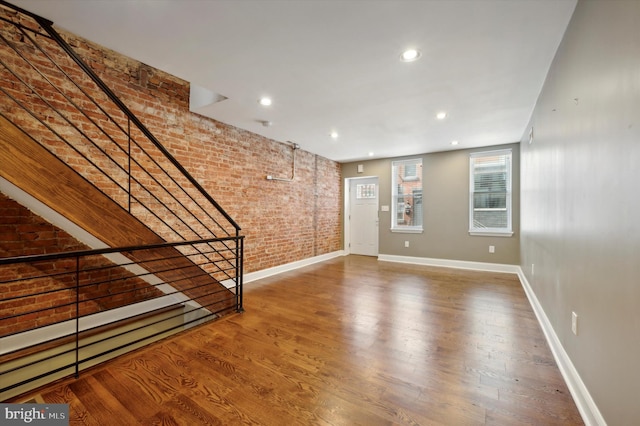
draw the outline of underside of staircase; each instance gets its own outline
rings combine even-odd
[[[162,238],[87,181],[67,165],[54,156],[5,118],[0,116],[0,176],[71,221],[93,236],[111,247],[124,247],[157,244],[165,242]],[[123,254],[138,264],[210,311],[215,312],[233,308],[235,301],[229,290],[191,261],[175,248],[165,247]],[[220,290],[212,293],[208,285],[216,285]]]
[[[243,237],[237,224],[60,35],[50,21],[0,0],[0,178],[50,212],[54,212],[100,246],[86,250],[25,256],[0,250],[0,401],[50,381],[68,375],[183,329],[231,312],[242,312]]]

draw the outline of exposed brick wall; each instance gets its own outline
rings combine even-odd
[[[64,34],[71,45],[100,75],[176,158],[241,226],[246,237],[245,250],[245,272],[255,271],[338,250],[341,246],[340,226],[341,178],[340,164],[302,150],[297,151],[297,166],[295,183],[266,181],[265,175],[289,176],[292,162],[291,149],[288,145],[188,112],[189,83],[138,62],[68,34]]]
[[[341,249],[341,171],[338,163],[302,150],[297,151],[296,180],[292,182],[265,181],[266,174],[285,177],[291,174],[292,157],[291,146],[188,112],[189,84],[184,81],[86,41],[65,33],[66,39],[99,74],[176,158],[241,226],[245,237],[245,272],[255,271],[335,251]]]
[[[39,327],[73,318],[76,310],[75,273],[75,259],[63,259],[32,264],[10,265],[0,267],[0,293],[5,300],[11,297],[16,299],[0,302],[0,336]],[[56,253],[90,249],[66,233],[0,192],[0,257]],[[101,255],[81,259],[80,287],[80,315],[86,315],[155,297],[162,293],[124,269],[115,265]],[[56,274],[55,278],[34,278],[45,274]],[[89,283],[102,283],[91,287]],[[39,295],[23,297],[35,293]],[[26,314],[33,311],[39,312]]]
[[[341,172],[339,164],[302,150],[297,151],[296,181],[290,183],[265,180],[265,175],[288,176],[291,171],[291,149],[288,145],[188,112],[189,83],[77,37],[60,31],[79,54],[100,76],[172,154],[240,225],[245,236],[245,272],[255,271],[335,251],[341,249]],[[103,182],[83,160],[69,155],[67,161],[98,185],[105,192],[124,202],[122,191],[112,182]],[[17,107],[5,99],[0,99],[0,108],[15,113],[15,121],[27,121],[28,117],[15,111]],[[43,112],[48,122],[55,124],[60,131],[72,133],[59,118]],[[42,102],[24,91],[16,94],[37,105]],[[115,164],[105,164],[115,170],[118,182],[124,179]],[[7,79],[2,79],[0,85],[7,86],[13,85]],[[44,131],[33,136],[49,139]],[[65,66],[65,71],[74,73],[73,68]],[[116,155],[117,162],[122,164],[124,159]],[[60,96],[52,94],[54,99]]]

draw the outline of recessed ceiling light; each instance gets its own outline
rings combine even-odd
[[[456,146],[454,145],[458,145],[459,142],[456,140],[455,140],[451,142],[451,145]]]
[[[332,131],[330,134],[330,136],[332,139],[336,139],[340,136],[339,135],[336,131]]]
[[[436,118],[439,120],[442,120],[446,118],[447,117],[447,113],[445,112],[439,112],[436,114]]]
[[[401,61],[406,62],[411,62],[417,60],[421,55],[420,51],[416,49],[408,49],[403,52],[400,56]]]
[[[272,102],[271,98],[267,97],[261,97],[258,102],[263,106],[269,106],[273,103]]]
[[[369,152],[368,156],[369,155],[371,157],[375,154],[373,152]]]

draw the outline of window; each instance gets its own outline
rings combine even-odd
[[[376,184],[356,184],[356,199],[376,199]]]
[[[470,185],[469,208],[469,232],[473,235],[497,234],[511,236],[512,232],[512,222],[511,217],[512,213],[511,200],[512,196],[511,179],[511,165],[512,153],[510,149],[496,151],[472,153],[470,157]]]
[[[392,219],[391,230],[397,232],[422,232],[423,219],[422,198],[422,159],[412,159],[392,162],[392,186],[393,190],[392,199]]]

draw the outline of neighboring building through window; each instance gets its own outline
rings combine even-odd
[[[470,154],[470,185],[469,208],[469,233],[474,234],[489,234],[512,235],[512,169],[511,165],[512,151],[508,149],[488,152],[478,152]]]
[[[422,189],[422,159],[392,161],[392,187],[393,191],[392,198],[392,219],[391,230],[402,232],[422,232],[423,226]]]

